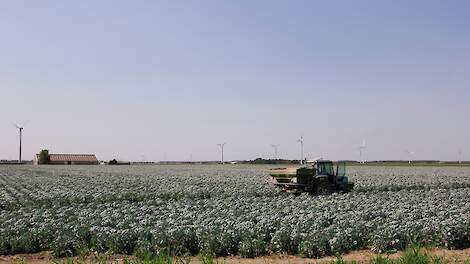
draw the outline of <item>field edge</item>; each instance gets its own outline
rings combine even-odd
[[[372,259],[379,257],[389,260],[395,260],[399,259],[404,255],[404,251],[393,253],[379,253],[369,250],[354,251],[341,255],[340,258],[333,256],[322,257],[318,259],[289,255],[274,255],[252,258],[243,258],[239,256],[221,257],[212,259],[208,262],[202,261],[200,256],[196,256],[180,259],[182,263],[192,263],[196,264],[213,263],[218,263],[233,264],[237,263],[248,264],[275,264],[288,263],[293,264],[316,263],[320,264],[329,263],[370,263]],[[10,256],[0,255],[0,264],[13,263],[30,263],[35,264],[58,263],[73,263],[77,264],[84,263],[136,263],[148,263],[143,262],[133,255],[115,255],[105,254],[81,256],[70,258],[54,258],[51,252],[47,251],[38,253],[12,255]],[[439,258],[445,261],[444,263],[470,263],[470,248],[459,250],[451,250],[439,248],[420,248],[420,252],[432,258]],[[157,261],[149,263],[161,263]]]

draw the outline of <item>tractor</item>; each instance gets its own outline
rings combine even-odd
[[[296,193],[301,193],[305,192],[317,195],[327,195],[336,192],[348,192],[353,190],[354,183],[349,181],[346,175],[346,162],[334,162],[327,160],[317,160],[311,164],[298,168],[281,168],[271,169],[270,172],[272,183],[287,192]]]

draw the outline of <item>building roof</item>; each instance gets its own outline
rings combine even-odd
[[[62,161],[64,162],[68,161],[83,162],[99,162],[94,154],[49,154],[49,157],[50,161]]]

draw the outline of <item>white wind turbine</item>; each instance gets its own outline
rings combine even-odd
[[[28,122],[25,122],[23,125],[19,125],[14,123],[13,125],[19,130],[19,156],[18,163],[22,163],[22,135],[24,127]]]
[[[412,158],[415,153],[416,152],[408,150],[406,151],[408,155],[408,163],[411,164],[412,162]]]
[[[274,149],[274,155],[275,153],[274,157],[276,161],[278,158],[278,149],[280,145],[281,144],[273,144],[271,145]]]
[[[226,142],[220,144],[216,144],[221,148],[221,163],[224,164],[224,147],[226,144]]]
[[[303,154],[304,142],[303,136],[301,136],[299,140],[296,141],[300,143],[301,151],[300,164],[303,164],[304,156]]]
[[[360,161],[361,163],[365,163],[365,157],[364,159],[365,153],[365,151],[367,147],[366,146],[366,142],[364,139],[361,145],[358,149],[359,149]]]

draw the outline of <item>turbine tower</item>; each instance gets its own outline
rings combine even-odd
[[[299,142],[301,147],[301,151],[300,164],[303,164],[303,160],[304,160],[303,156],[305,155],[303,155],[304,141],[303,136],[301,136],[299,140],[296,141]]]
[[[415,153],[412,151],[407,150],[406,152],[407,152],[409,160],[408,161],[409,164],[413,163],[412,162],[412,157]]]
[[[458,152],[459,158],[459,159],[458,163],[461,164],[462,162],[462,151],[460,148]]]
[[[281,144],[273,144],[271,145],[274,149],[275,155],[274,157],[276,161],[278,158],[278,149],[280,145]]]
[[[221,148],[221,163],[224,164],[224,147],[226,144],[226,142],[220,144],[216,144]]]
[[[360,160],[360,162],[364,164],[365,162],[365,160],[364,156],[366,148],[366,142],[367,141],[363,140],[362,144],[359,148]]]
[[[19,131],[19,156],[18,163],[22,163],[22,132],[24,128],[25,123],[23,126],[22,126],[15,124],[14,125]]]

